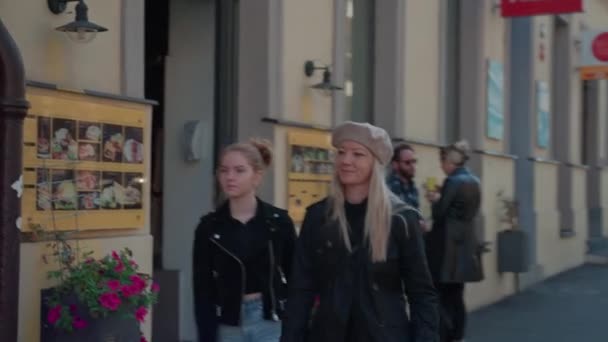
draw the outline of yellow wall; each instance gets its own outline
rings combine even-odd
[[[608,170],[604,169],[601,174],[601,187],[600,191],[601,205],[602,208],[608,208]],[[608,236],[608,213],[604,212],[602,217],[603,221],[602,227],[603,227],[604,236]]]
[[[57,16],[49,11],[46,1],[34,0],[0,0],[0,12],[3,21],[19,47],[24,60],[27,79],[57,84],[71,88],[90,89],[112,93],[120,93],[121,83],[121,0],[89,0],[85,3],[89,6],[89,20],[109,29],[108,32],[100,33],[91,43],[83,44],[73,42],[63,33],[56,31],[55,28],[74,21],[74,2],[69,3],[67,11]]]
[[[483,263],[485,278],[481,283],[467,284],[466,297],[467,306],[471,310],[498,301],[504,297],[514,293],[514,278],[512,274],[499,274],[497,270],[497,235],[501,230],[509,228],[501,223],[499,214],[503,207],[496,194],[502,191],[505,198],[514,198],[514,163],[513,159],[490,156],[481,156],[484,175],[492,175],[481,178],[482,186],[482,202],[481,213],[485,220],[483,228],[485,235],[485,241],[491,242],[490,252],[483,255]]]
[[[331,97],[326,96],[319,91],[314,90],[309,87],[320,82],[322,78],[322,70],[317,70],[313,76],[309,78],[304,75],[304,65],[307,60],[314,60],[318,64],[332,64],[334,20],[334,10],[332,1],[320,0],[287,0],[282,3],[283,11],[283,32],[282,36],[283,68],[283,87],[284,119],[327,125],[331,125]]]
[[[417,139],[425,141],[439,141],[439,99],[440,33],[440,0],[426,0],[424,1],[406,1],[405,20],[405,39],[404,50],[405,65],[404,86],[405,120],[405,138],[410,139]]]
[[[551,164],[537,163],[535,167],[535,206],[537,213],[538,262],[543,268],[545,277],[549,277],[573,267],[580,265],[584,261],[585,251],[585,244],[587,236],[587,213],[585,206],[585,171],[581,169],[574,170],[573,183],[573,208],[575,212],[574,228],[576,233],[576,237],[561,238],[559,233],[560,227],[559,211],[557,209],[557,185],[558,166]]]

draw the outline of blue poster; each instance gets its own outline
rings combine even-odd
[[[488,63],[487,90],[487,136],[492,139],[501,140],[503,139],[504,124],[504,89],[503,64],[499,62],[490,60]]]
[[[550,95],[547,82],[543,81],[537,81],[536,88],[537,119],[537,145],[541,148],[548,148],[550,140],[550,131],[551,127],[550,116]]]

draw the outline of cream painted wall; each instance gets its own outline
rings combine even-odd
[[[504,78],[506,83],[508,75],[507,65],[508,58],[507,54],[508,36],[508,29],[507,20],[501,17],[500,11],[494,10],[487,8],[484,25],[484,53],[486,64],[488,59],[503,63],[504,71]],[[505,145],[505,139],[499,140],[490,139],[486,137],[487,125],[487,115],[486,111],[487,105],[487,88],[485,82],[483,88],[483,94],[479,94],[483,98],[484,108],[481,117],[483,121],[484,149],[501,152],[507,152],[507,148]],[[504,86],[505,91],[504,96],[505,105],[504,110],[504,124],[506,128],[509,119],[509,115],[507,110],[508,106],[508,102],[507,83]],[[487,63],[484,72],[485,72],[484,81],[487,80]],[[509,133],[505,130],[505,136]]]
[[[587,227],[587,215],[585,195],[585,171],[579,168],[573,171],[573,208],[575,212],[574,226],[576,236],[568,238],[561,238],[559,234],[559,213],[557,209],[557,202],[558,166],[553,164],[537,163],[535,167],[535,206],[537,214],[538,263],[543,267],[545,277],[549,277],[579,265],[583,263],[585,254],[585,244],[588,232]]]
[[[20,293],[19,300],[19,326],[18,341],[23,342],[38,342],[40,338],[40,290],[54,285],[46,278],[46,272],[55,269],[54,265],[46,265],[42,260],[42,256],[49,253],[45,242],[39,243],[21,243]],[[94,257],[102,257],[114,250],[118,250],[128,247],[133,251],[134,259],[138,262],[141,272],[152,275],[152,236],[133,236],[127,237],[84,240],[79,241],[79,247],[85,251],[95,251]],[[151,332],[151,316],[148,316],[143,330],[149,340]]]
[[[537,245],[537,260],[539,264],[545,267],[550,264],[560,263],[561,248],[558,248],[560,240],[559,235],[559,212],[557,208],[558,191],[557,187],[558,181],[558,165],[543,163],[536,163],[534,169],[535,184],[534,195],[534,205],[536,213]]]
[[[66,24],[74,20],[74,2],[69,3],[67,11],[57,16],[49,11],[46,1],[34,0],[0,0],[0,14],[4,23],[13,36],[21,51],[25,65],[26,79],[57,84],[68,88],[87,89],[117,94],[121,92],[121,0],[90,0],[86,2],[89,8],[89,20],[109,29],[108,32],[98,34],[95,40],[87,44],[81,44],[70,41],[65,34],[55,31],[56,27]]]
[[[416,176],[415,180],[420,192],[420,200],[421,210],[425,218],[431,218],[431,212],[430,205],[424,197],[425,190],[424,189],[424,184],[429,177],[435,177],[437,181],[437,184],[442,184],[445,175],[440,168],[439,159],[439,149],[435,147],[424,145],[412,145],[416,152],[416,157],[418,160]]]
[[[333,1],[321,0],[286,0],[282,2],[283,12],[283,67],[284,119],[292,120],[323,125],[330,125],[332,120],[331,103],[331,97],[326,96],[319,91],[311,89],[310,86],[320,82],[322,78],[322,71],[318,69],[312,77],[308,78],[304,75],[304,65],[306,60],[313,60],[318,64],[332,64],[334,21],[334,14]]]
[[[485,233],[485,240],[492,243],[490,252],[483,255],[483,263],[485,278],[482,282],[478,283],[467,284],[466,299],[468,309],[472,310],[495,302],[515,292],[514,274],[499,274],[497,268],[497,234],[502,230],[508,228],[500,220],[500,212],[503,207],[496,194],[501,190],[506,198],[514,198],[514,163],[512,159],[489,156],[482,156],[482,166],[485,174],[492,175],[492,177],[482,177],[482,204],[481,211],[485,220],[483,228]]]
[[[584,7],[585,11],[584,18],[585,21],[590,27],[595,28],[606,29],[608,26],[608,20],[606,19],[608,16],[608,1],[604,0],[584,0]]]
[[[439,98],[440,90],[439,86],[440,40],[440,0],[426,0],[424,1],[405,1],[405,42],[404,46],[405,65],[404,86],[405,120],[405,139],[417,139],[425,141],[439,141]]]
[[[600,192],[601,202],[602,203],[601,207],[606,208],[608,208],[608,169],[604,169],[601,174],[601,188]],[[602,227],[603,227],[604,236],[608,236],[608,214],[604,212],[603,217],[603,223]]]

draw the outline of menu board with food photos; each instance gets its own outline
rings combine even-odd
[[[288,133],[288,208],[291,218],[297,223],[302,223],[306,207],[326,197],[333,177],[334,169],[334,150],[331,145],[329,132],[314,130],[306,130],[298,129]]]
[[[84,230],[135,229],[144,227],[149,159],[149,145],[148,136],[151,105],[146,103],[136,103],[56,90],[28,87],[28,98],[31,108],[24,124],[24,191],[22,199],[22,230],[27,231],[36,225],[59,230]]]

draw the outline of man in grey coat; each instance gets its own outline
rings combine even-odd
[[[468,170],[465,165],[469,157],[469,148],[467,143],[463,141],[443,147],[440,151],[440,159],[441,167],[447,177],[439,191],[431,189],[427,192],[426,197],[432,204],[433,227],[426,237],[426,249],[429,266],[435,285],[439,292],[440,296],[442,327],[441,342],[461,341],[464,337],[466,324],[466,310],[464,302],[464,288],[466,282],[477,282],[483,280],[483,271],[481,263],[480,246],[476,233],[474,221],[479,212],[481,201],[480,180]]]

